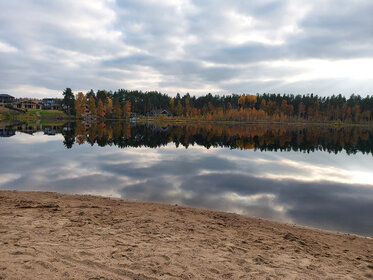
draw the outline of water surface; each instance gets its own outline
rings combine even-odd
[[[62,126],[33,126],[19,125],[0,129],[0,189],[56,191],[63,193],[84,193],[118,197],[131,200],[150,201],[184,205],[227,211],[279,221],[350,233],[373,236],[373,156],[373,133],[369,128],[277,127],[191,125],[185,126],[147,126],[124,123],[85,125],[79,123]]]

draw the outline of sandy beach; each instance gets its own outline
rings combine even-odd
[[[284,224],[233,214],[162,204],[134,202],[84,195],[66,195],[54,193],[32,192],[0,191],[0,279],[260,279],[366,279],[373,278],[373,240],[369,238],[331,232]]]

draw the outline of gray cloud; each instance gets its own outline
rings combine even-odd
[[[71,87],[76,91],[103,88],[114,90],[120,88],[151,90],[159,90],[172,95],[177,92],[197,94],[212,92],[216,93],[269,92],[314,93],[324,95],[338,93],[350,94],[355,93],[366,95],[373,84],[371,75],[353,75],[359,69],[364,73],[373,73],[372,3],[366,0],[354,1],[306,1],[300,0],[274,1],[194,1],[190,0],[168,1],[127,1],[115,0],[75,1],[70,0],[46,1],[34,0],[26,1],[0,2],[0,90],[19,96],[38,96],[58,94],[66,87]],[[320,60],[326,63],[332,70],[317,76],[319,69],[312,66],[309,60]],[[275,61],[290,61],[292,65],[275,65]],[[333,68],[337,61],[342,62]]]

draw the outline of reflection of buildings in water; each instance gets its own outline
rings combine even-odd
[[[40,132],[44,132],[45,135],[52,135],[50,136],[56,135],[56,134],[61,132],[61,130],[62,126],[42,125],[16,124],[18,125],[0,128],[0,137],[9,137],[15,135],[16,132],[20,132],[32,135],[35,133]]]
[[[155,132],[167,132],[171,130],[173,128],[170,126],[157,126],[153,124],[149,125],[146,127],[148,128]]]
[[[56,135],[57,130],[56,129],[55,127],[51,126],[47,127],[44,127],[44,134],[47,135],[53,136]]]
[[[35,125],[21,124],[16,126],[16,131],[19,132],[26,133],[32,135],[37,132],[42,131],[42,126],[40,125]]]
[[[11,137],[15,135],[15,130],[10,128],[0,127],[0,137]]]

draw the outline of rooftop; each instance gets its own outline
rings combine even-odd
[[[0,94],[0,97],[2,97],[15,98],[13,96],[6,94]]]

